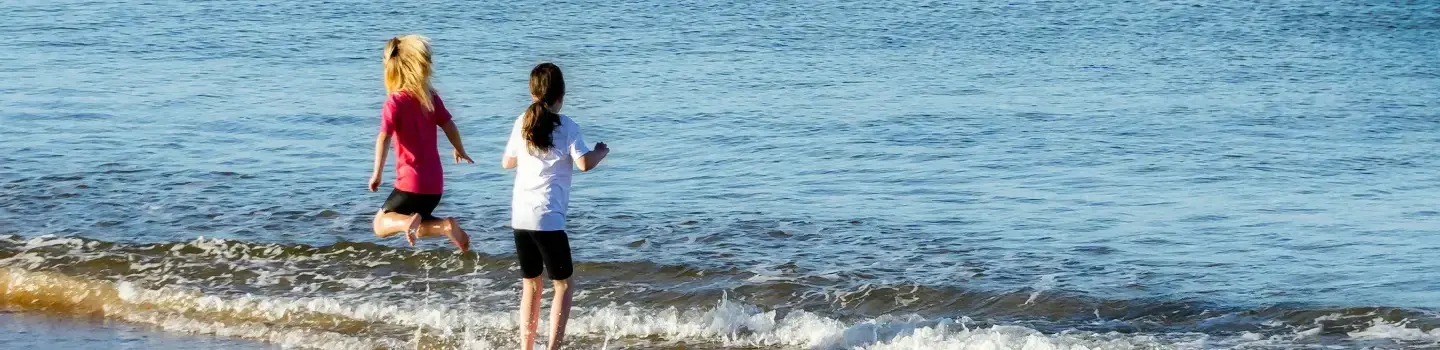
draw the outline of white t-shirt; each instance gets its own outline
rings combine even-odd
[[[513,189],[511,226],[515,229],[542,231],[565,230],[568,201],[574,164],[582,156],[591,151],[585,144],[580,127],[566,115],[560,115],[560,124],[551,134],[553,145],[545,154],[535,155],[522,134],[524,114],[515,121],[503,156],[517,158],[516,176]]]

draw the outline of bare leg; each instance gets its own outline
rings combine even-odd
[[[524,350],[533,350],[538,324],[538,315],[540,311],[541,293],[542,282],[539,276],[532,278],[528,278],[522,279],[522,292],[520,309],[520,334],[521,348]]]
[[[390,212],[385,212],[382,210],[377,212],[375,218],[372,223],[374,232],[378,238],[387,238],[399,233],[418,231],[421,225],[421,217],[418,215],[408,215]]]
[[[554,296],[551,309],[550,328],[548,349],[553,350],[559,350],[562,344],[572,302],[573,292],[569,279],[552,281],[554,292]]]
[[[456,245],[462,253],[469,251],[470,245],[468,234],[458,225],[458,221],[453,218],[423,220],[417,233],[417,238],[434,237],[446,237],[450,239],[452,243]]]

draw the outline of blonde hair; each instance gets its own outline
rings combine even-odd
[[[431,50],[428,38],[420,35],[411,34],[392,38],[388,40],[384,48],[384,81],[387,93],[391,94],[402,91],[412,94],[427,111],[433,111],[431,78],[432,70]]]

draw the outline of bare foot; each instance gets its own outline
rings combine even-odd
[[[461,253],[465,253],[469,251],[470,247],[469,237],[467,233],[459,226],[457,221],[452,218],[450,221],[450,226],[451,230],[446,234],[449,238],[457,247]]]
[[[422,221],[422,218],[418,213],[410,217],[406,226],[405,237],[409,245],[413,247],[418,239],[418,233],[420,229]]]

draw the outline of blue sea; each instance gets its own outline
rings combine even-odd
[[[563,67],[569,87],[564,110],[583,127],[586,139],[613,147],[606,165],[575,177],[569,230],[580,284],[568,339],[573,349],[1440,349],[1440,1],[818,1],[731,2],[654,0],[526,2],[222,1],[6,1],[0,2],[0,242],[0,330],[0,347],[430,349],[515,348],[519,281],[508,214],[512,176],[497,164],[510,124],[528,104],[528,68],[547,60]],[[436,83],[478,164],[446,164],[446,193],[437,214],[458,217],[474,239],[476,253],[461,255],[441,239],[410,248],[400,239],[375,239],[369,222],[386,195],[365,190],[384,92],[380,50],[388,38],[412,32],[433,39]]]

